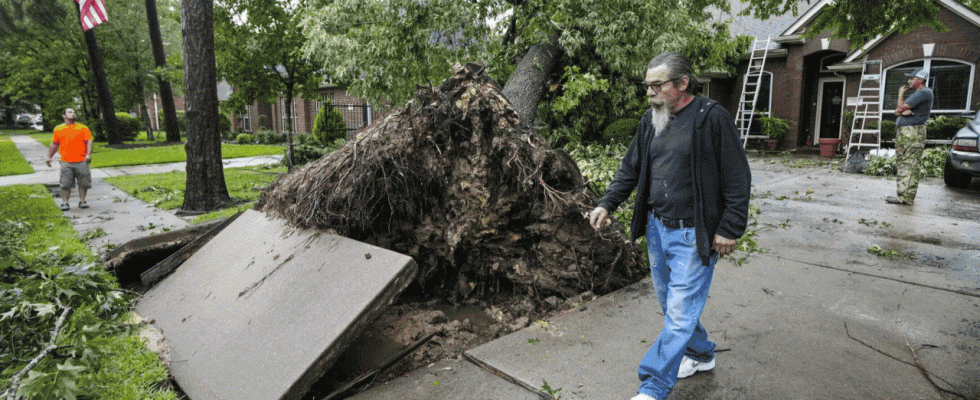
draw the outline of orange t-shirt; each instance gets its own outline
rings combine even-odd
[[[61,124],[56,127],[53,132],[52,143],[58,143],[62,161],[71,162],[81,162],[85,160],[87,151],[87,142],[94,140],[90,131],[84,124],[76,123],[71,125]]]

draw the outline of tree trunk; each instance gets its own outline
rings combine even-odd
[[[533,127],[537,108],[547,79],[563,52],[558,44],[559,33],[555,33],[552,37],[550,43],[541,43],[533,45],[519,62],[515,70],[506,83],[502,92],[519,115],[522,129]]]
[[[293,142],[293,128],[292,115],[294,111],[292,108],[292,104],[294,83],[291,80],[286,82],[286,94],[287,98],[285,102],[286,121],[287,141],[288,145],[287,152],[287,163],[288,169],[292,169],[294,165],[294,160],[293,153],[294,149]]]
[[[142,100],[138,105],[140,114],[140,118],[143,123],[146,133],[146,137],[148,141],[154,141],[153,128],[147,111],[148,109],[146,105],[146,96],[142,79],[138,66],[136,67],[137,73],[135,81],[137,91],[140,95]]]
[[[158,75],[157,76],[164,116],[165,129],[168,142],[178,142],[181,140],[180,135],[179,126],[173,101],[173,96],[170,83]],[[152,47],[154,56],[155,66],[161,68],[166,67],[166,58],[160,33],[159,22],[155,0],[145,0],[145,4]]]
[[[114,103],[109,90],[103,65],[103,61],[100,48],[98,45],[95,33],[95,28],[84,31],[85,42],[93,75],[93,80],[98,96],[99,104],[102,114],[103,128],[105,129],[109,144],[121,144],[122,140],[117,127],[117,122],[114,111]]]
[[[183,38],[183,56],[185,64],[185,82],[186,92],[185,103],[187,126],[187,137],[185,148],[187,156],[186,167],[186,185],[183,204],[181,208],[183,212],[202,212],[212,210],[230,201],[223,174],[221,154],[221,142],[218,130],[218,101],[217,97],[213,26],[213,0],[183,0],[181,4],[181,14]]]

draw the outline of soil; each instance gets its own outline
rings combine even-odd
[[[312,388],[306,399],[321,398],[335,392],[364,374],[375,372],[374,376],[359,385],[354,386],[347,395],[390,381],[443,359],[459,359],[466,350],[476,347],[561,312],[576,308],[595,297],[590,291],[579,296],[563,300],[556,297],[548,297],[543,305],[536,306],[532,300],[525,296],[516,296],[493,305],[475,300],[459,305],[452,305],[440,300],[427,300],[416,293],[407,293],[366,329],[364,333],[339,358],[335,365]],[[417,345],[424,340],[419,347],[392,364],[378,370],[398,352],[413,345]]]

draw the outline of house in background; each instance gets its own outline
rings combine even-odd
[[[318,99],[304,99],[300,96],[295,96],[292,100],[293,114],[292,118],[294,133],[310,133],[316,116],[324,103],[323,99],[329,99],[335,108],[339,110],[343,116],[350,134],[369,125],[374,121],[385,116],[392,108],[388,105],[374,106],[361,99],[351,96],[342,88],[331,85],[325,85],[318,90]],[[259,102],[247,106],[244,113],[229,115],[233,131],[251,133],[263,128],[278,133],[286,133],[286,111],[287,99],[281,93],[274,104]],[[146,101],[153,129],[160,130],[163,125],[161,99],[155,93]],[[218,97],[222,102],[236,89],[221,81],[218,85]],[[174,97],[175,110],[184,110],[184,97]]]
[[[791,129],[781,143],[783,149],[798,149],[816,145],[821,138],[839,139],[846,143],[850,127],[844,124],[844,112],[857,98],[865,60],[881,60],[882,87],[879,93],[882,120],[894,121],[898,88],[908,82],[905,74],[921,68],[930,72],[928,86],[934,91],[935,99],[932,115],[957,115],[980,108],[980,72],[976,69],[980,58],[980,15],[954,0],[936,0],[940,7],[939,18],[950,30],[946,32],[937,32],[927,27],[920,27],[907,34],[894,33],[881,36],[868,43],[853,43],[845,39],[830,39],[830,31],[825,31],[810,40],[801,37],[816,17],[833,0],[820,0],[792,22],[780,27],[771,20],[766,24],[742,23],[755,29],[751,32],[738,32],[739,24],[733,23],[733,34],[744,33],[763,39],[771,36],[773,42],[765,62],[765,69],[755,109],[788,120]],[[742,80],[748,65],[747,56],[735,76],[707,75],[707,94],[721,102],[735,116],[742,93]]]

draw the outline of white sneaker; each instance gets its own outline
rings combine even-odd
[[[648,395],[644,394],[638,394],[632,398],[630,399],[633,400],[656,400],[656,399]]]
[[[680,365],[677,378],[679,379],[688,377],[699,371],[707,371],[713,369],[715,366],[715,362],[714,358],[707,362],[698,362],[686,356],[684,356]]]

